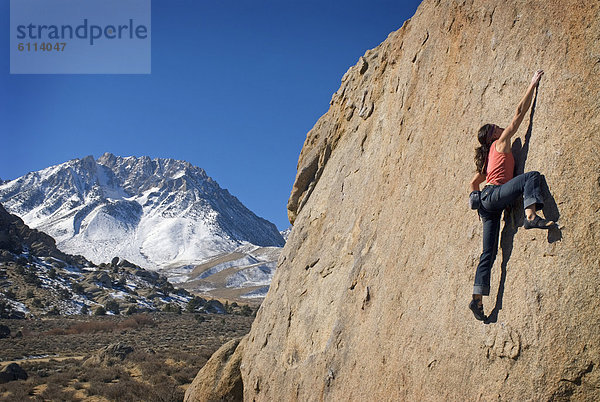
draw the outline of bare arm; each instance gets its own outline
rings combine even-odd
[[[540,79],[544,72],[541,69],[535,72],[530,84],[527,89],[517,108],[516,112],[511,122],[502,133],[497,143],[497,150],[503,152],[510,152],[510,142],[511,138],[517,131],[531,104],[534,91],[538,84]]]
[[[485,181],[486,176],[480,173],[477,173],[473,178],[470,183],[470,191],[479,191],[480,187],[478,186]]]

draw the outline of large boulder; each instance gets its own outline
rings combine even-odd
[[[186,391],[184,401],[189,402],[222,401],[239,401],[243,400],[243,387],[240,369],[241,359],[245,342],[245,338],[240,338],[229,341],[217,350],[205,365],[199,372],[192,383]]]
[[[15,363],[10,363],[0,371],[0,384],[5,383],[12,381],[19,380],[25,380],[29,377],[25,370]]]
[[[241,368],[246,401],[302,400],[600,400],[600,274],[600,138],[600,2],[500,0],[424,0],[414,16],[376,48],[369,50],[343,77],[340,89],[332,96],[330,109],[308,134],[299,158],[297,175],[288,206],[294,226],[281,257],[268,294],[259,311],[244,349]],[[491,297],[484,298],[485,312],[493,317],[487,324],[475,320],[468,307],[482,240],[482,226],[475,212],[468,210],[468,183],[475,172],[473,160],[477,129],[486,122],[508,126],[534,71],[544,69],[533,113],[525,119],[514,140],[517,165],[521,171],[537,170],[545,175],[547,203],[543,213],[557,220],[563,228],[550,231],[524,231],[522,225],[523,213],[518,203],[505,214],[498,257],[493,269]]]

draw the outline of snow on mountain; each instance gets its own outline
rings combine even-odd
[[[271,246],[282,247],[284,239],[273,224],[255,215],[226,190],[222,188],[201,169],[187,162],[170,159],[151,159],[147,157],[119,157],[105,152],[97,161],[91,156],[73,160],[35,172],[29,173],[17,179],[0,184],[0,201],[10,212],[22,217],[26,224],[49,234],[56,239],[58,249],[71,254],[79,254],[97,263],[109,262],[115,255],[149,269],[190,265],[207,260],[217,254],[230,252],[243,245]]]
[[[287,242],[289,236],[292,230],[292,228],[291,226],[286,229],[282,231],[280,231],[280,233],[286,242]]]
[[[229,253],[220,254],[205,262],[196,266],[191,270],[179,274],[163,272],[170,276],[170,281],[180,283],[183,288],[198,294],[219,298],[242,300],[251,298],[256,299],[264,298],[267,292],[277,266],[278,259],[282,249],[278,247],[261,247],[249,245],[244,245]]]

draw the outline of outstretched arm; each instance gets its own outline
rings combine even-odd
[[[531,104],[534,91],[538,84],[541,77],[544,73],[542,70],[538,70],[533,74],[532,80],[518,106],[515,114],[510,124],[505,129],[498,140],[498,147],[504,152],[510,152],[510,143],[511,137],[515,134],[527,112]]]

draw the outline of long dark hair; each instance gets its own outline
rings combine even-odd
[[[486,174],[487,162],[489,152],[491,144],[489,141],[491,132],[495,126],[492,124],[485,124],[479,129],[478,134],[478,140],[482,146],[475,148],[475,156],[474,158],[476,166],[477,171],[482,174]]]

